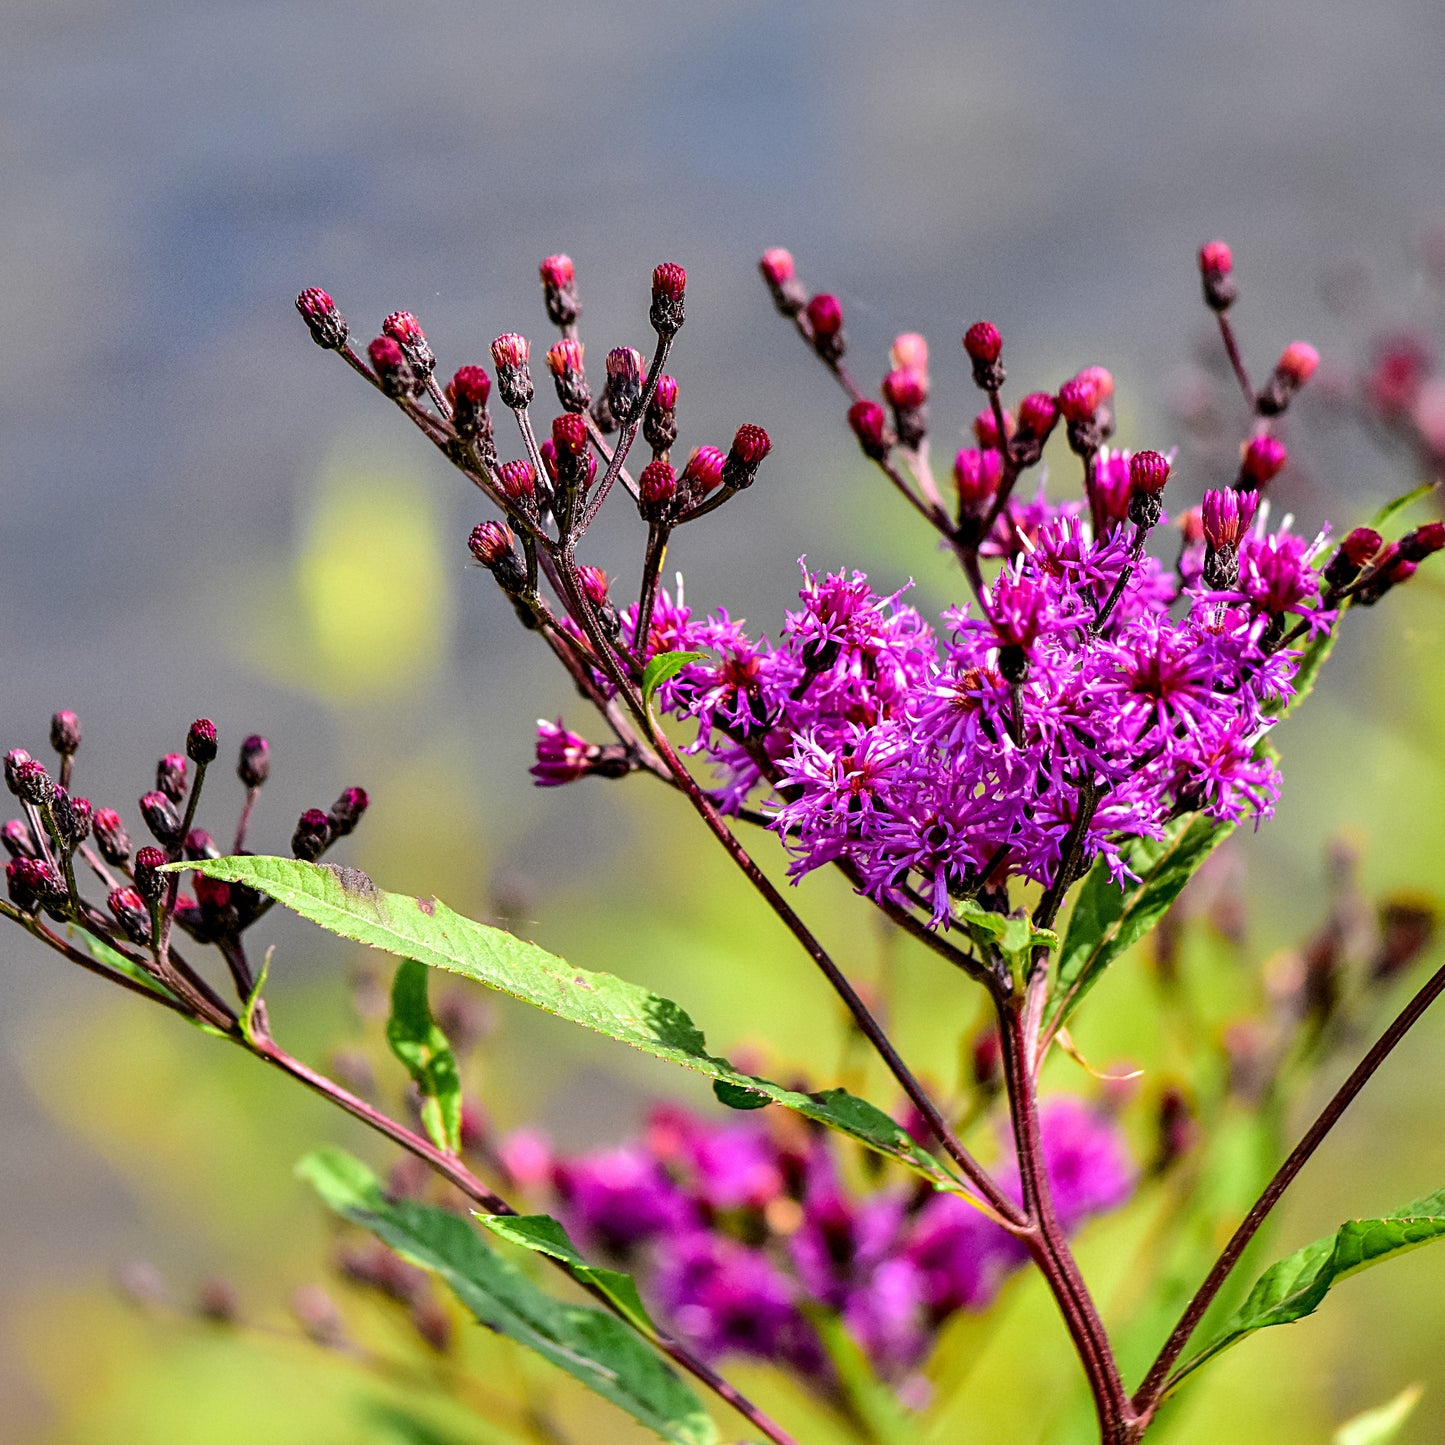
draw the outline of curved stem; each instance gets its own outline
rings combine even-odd
[[[1236,1230],[1184,1312],[1133,1398],[1138,1413],[1146,1415],[1156,1408],[1165,1391],[1167,1377],[1209,1307],[1255,1234],[1313,1153],[1386,1058],[1445,989],[1445,968],[1439,970],[1422,986],[1342,1084],[1278,1170]]]

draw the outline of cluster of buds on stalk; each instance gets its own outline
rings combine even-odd
[[[512,331],[498,336],[491,348],[497,398],[515,419],[522,456],[504,460],[488,407],[493,382],[480,364],[462,365],[443,389],[434,382],[435,359],[415,316],[393,312],[363,357],[350,345],[350,330],[326,292],[310,287],[297,298],[298,309],[318,344],[336,352],[402,410],[463,475],[495,504],[501,516],[479,523],[468,537],[471,554],[493,576],[525,625],[542,633],[587,696],[602,706],[620,680],[637,688],[650,651],[649,639],[660,574],[672,531],[709,513],[752,485],[772,445],[765,430],[750,423],[739,428],[728,447],[704,444],[677,461],[679,382],[664,369],[685,317],[687,276],[683,266],[665,261],[653,270],[648,322],[656,338],[650,359],[637,347],[618,345],[606,354],[601,388],[594,389],[586,373],[584,344],[576,331],[581,308],[573,261],[560,253],[540,263],[543,299],[548,318],[561,334],[545,353],[560,412],[540,430],[532,418],[537,398],[530,338]],[[623,609],[612,599],[606,574],[577,560],[579,543],[616,485],[628,491],[647,530],[635,605]],[[630,743],[620,753],[608,749],[574,752],[564,770],[614,777],[639,765]],[[634,477],[625,464],[639,432],[652,456]],[[556,760],[539,774],[539,782],[551,779]]]
[[[81,739],[80,720],[65,709],[53,716],[49,738],[59,760],[58,776],[20,747],[4,756],[4,781],[24,813],[0,827],[0,840],[11,857],[6,866],[7,914],[62,952],[67,945],[40,922],[40,915],[87,933],[208,1022],[223,1028],[235,1020],[219,994],[171,945],[176,927],[196,943],[215,946],[226,962],[244,1004],[254,986],[242,935],[271,905],[254,889],[197,875],[193,893],[180,892],[178,875],[166,865],[221,857],[221,847],[197,820],[202,788],[219,751],[217,731],[210,719],[197,719],[188,730],[183,750],[166,754],[157,761],[154,787],[138,798],[137,813],[152,842],[135,846],[120,811],[73,794],[72,774]],[[347,788],[329,809],[303,811],[292,838],[292,856],[312,862],[354,829],[369,803],[363,788]],[[250,818],[259,791],[269,776],[269,747],[264,737],[250,736],[240,746],[236,772],[245,790],[228,853],[244,855]],[[92,876],[104,891],[103,905],[88,898],[83,885]]]

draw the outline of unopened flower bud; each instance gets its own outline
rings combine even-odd
[[[50,740],[52,748],[62,757],[72,757],[78,750],[81,739],[81,728],[79,718],[73,711],[62,710],[55,713],[51,720],[50,731]]]
[[[92,828],[99,851],[106,862],[116,867],[123,866],[130,858],[130,841],[118,812],[112,809],[102,808],[95,811],[92,818]]]
[[[490,347],[495,366],[499,395],[504,405],[514,411],[524,409],[532,400],[534,389],[529,369],[530,344],[526,338],[517,333],[506,333],[496,338]]]
[[[764,428],[751,424],[745,424],[738,429],[723,464],[722,481],[730,490],[742,490],[752,485],[762,462],[771,450],[771,442]]]
[[[4,774],[6,785],[12,793],[18,794],[17,779],[18,770],[21,765],[31,761],[31,755],[25,749],[17,748],[9,751],[4,757]]]
[[[186,758],[180,753],[170,753],[158,760],[156,776],[156,788],[174,803],[179,803],[185,795],[187,769]]]
[[[139,806],[146,825],[158,842],[168,849],[181,841],[182,820],[171,797],[161,790],[145,794],[140,800]]]
[[[1137,527],[1152,528],[1161,518],[1163,509],[1160,496],[1170,476],[1170,464],[1162,454],[1152,451],[1135,452],[1130,461],[1130,493],[1128,505],[1128,517]]]
[[[692,451],[683,470],[680,489],[685,489],[687,502],[690,506],[701,500],[722,484],[726,454],[719,448],[712,446],[701,446]]]
[[[423,382],[433,374],[436,364],[436,359],[422,330],[414,315],[409,312],[399,311],[388,315],[383,322],[383,333],[400,345],[415,375]]]
[[[537,786],[546,787],[560,786],[590,775],[616,778],[623,776],[633,768],[625,749],[616,744],[604,747],[591,743],[565,728],[559,718],[556,723],[537,720],[536,761],[530,772]]]
[[[94,812],[88,799],[72,796],[65,788],[57,786],[51,805],[51,816],[54,823],[59,845],[68,852],[72,852],[90,836]]]
[[[900,444],[914,451],[920,446],[927,432],[927,403],[929,391],[926,372],[920,369],[896,367],[883,378],[882,393],[893,413],[895,428]]]
[[[458,369],[446,389],[446,397],[452,408],[452,423],[458,435],[466,441],[484,432],[490,434],[490,422],[485,413],[491,384],[484,368],[474,365],[467,365]]]
[[[198,861],[215,858],[222,856],[210,833],[200,828],[192,828],[187,834],[183,844],[183,857],[191,861]]]
[[[1020,432],[1033,436],[1041,442],[1047,439],[1059,420],[1060,412],[1056,398],[1048,393],[1036,392],[1025,396],[1018,406],[1018,423]]]
[[[12,790],[22,801],[37,807],[45,807],[51,802],[55,791],[55,783],[42,764],[27,756],[13,768]]]
[[[675,378],[665,375],[659,378],[645,413],[642,434],[655,455],[669,452],[677,437],[676,407],[678,396],[678,385]]]
[[[1329,593],[1336,594],[1348,587],[1357,579],[1364,568],[1379,553],[1384,540],[1376,530],[1361,526],[1352,530],[1344,539],[1324,569],[1324,579]]]
[[[1257,398],[1257,409],[1260,415],[1273,416],[1284,412],[1298,391],[1313,374],[1319,364],[1319,353],[1308,342],[1296,341],[1290,343],[1281,354],[1270,381]]]
[[[1223,313],[1232,305],[1237,296],[1237,287],[1232,275],[1233,263],[1230,247],[1224,241],[1214,240],[1201,245],[1198,255],[1198,261],[1206,304],[1213,310]]]
[[[303,861],[311,862],[320,856],[331,840],[330,824],[327,815],[318,809],[308,809],[301,815],[291,840],[291,849],[294,857]]]
[[[759,268],[767,285],[775,306],[781,314],[790,318],[795,317],[803,310],[806,303],[806,292],[796,276],[794,259],[788,251],[782,248],[772,248],[764,253],[759,263]]]
[[[296,299],[297,310],[307,323],[314,341],[322,348],[340,350],[345,346],[349,333],[348,325],[329,295],[320,288],[313,287],[302,291]]]
[[[28,822],[23,819],[13,819],[6,822],[0,829],[0,843],[13,858],[30,858],[38,856],[39,851]]]
[[[991,322],[981,321],[973,324],[964,335],[963,347],[971,362],[974,380],[981,389],[992,392],[999,390],[1005,379],[1005,371],[1000,362],[1002,341],[999,331]]]
[[[626,426],[634,419],[641,400],[644,372],[644,358],[635,348],[619,347],[610,351],[606,359],[606,393],[610,411],[618,426]]]
[[[146,900],[154,901],[162,896],[168,885],[167,876],[159,871],[167,862],[167,856],[161,849],[149,845],[138,850],[134,858],[133,873],[135,887]]]
[[[420,388],[420,383],[402,347],[391,337],[382,335],[376,338],[368,346],[368,355],[382,391],[393,399],[400,400],[410,396]]]
[[[188,757],[198,764],[207,764],[214,760],[217,755],[217,733],[214,723],[208,719],[199,719],[194,722],[189,730],[186,743],[186,752]]]
[[[836,363],[846,352],[846,340],[843,328],[843,312],[838,297],[828,293],[819,293],[808,300],[806,314],[814,349],[825,362]]]
[[[892,439],[887,434],[886,416],[881,406],[868,399],[860,399],[849,408],[848,421],[865,455],[872,460],[881,461],[886,457]]]
[[[1201,522],[1206,548],[1203,576],[1207,586],[1216,591],[1225,591],[1234,587],[1238,577],[1238,545],[1253,520],[1257,504],[1257,493],[1227,489],[1207,491],[1201,509]]]
[[[332,806],[327,816],[330,833],[333,838],[347,836],[353,831],[369,804],[369,796],[363,788],[353,786],[345,789]]]
[[[584,344],[574,339],[565,338],[552,345],[547,354],[547,365],[553,377],[559,403],[569,412],[585,413],[592,402],[592,395],[584,372]]]
[[[1262,491],[1284,466],[1289,455],[1283,443],[1273,436],[1262,435],[1251,438],[1243,450],[1238,485],[1240,490],[1249,492]]]
[[[668,262],[655,267],[652,278],[652,299],[649,318],[654,330],[661,336],[674,336],[684,323],[686,275],[685,269],[679,264]]]
[[[644,518],[650,521],[665,520],[672,510],[677,493],[677,485],[674,470],[667,461],[655,459],[644,467],[638,479],[638,500],[639,510]]]
[[[505,463],[497,471],[498,488],[509,500],[522,506],[535,495],[535,472],[530,462],[523,458]]]
[[[65,921],[68,901],[65,885],[49,862],[38,858],[14,858],[6,866],[7,889],[12,902],[25,913],[33,914],[41,910],[59,921]]]
[[[527,581],[525,563],[518,554],[512,530],[503,523],[493,520],[479,524],[470,535],[468,545],[475,559],[490,571],[508,595],[517,596],[525,590]]]
[[[129,887],[119,887],[111,891],[107,898],[107,905],[121,930],[130,941],[142,947],[149,945],[151,934],[151,919],[145,901],[136,889]]]
[[[891,366],[895,369],[914,371],[924,378],[926,383],[928,364],[928,347],[926,339],[920,333],[902,333],[896,337],[890,349]]]
[[[1060,412],[1071,426],[1083,426],[1093,421],[1101,400],[1096,382],[1081,373],[1063,384],[1058,392],[1057,399]]]
[[[998,489],[1002,476],[1002,459],[997,451],[963,447],[956,455],[953,474],[959,500],[960,515],[982,515],[986,513]]]
[[[259,735],[251,735],[243,741],[240,751],[237,772],[239,778],[248,789],[263,785],[269,776],[269,750],[267,740]]]
[[[1445,523],[1437,521],[1422,525],[1401,538],[1398,545],[1400,558],[1416,564],[1445,547]]]
[[[544,302],[549,319],[555,326],[568,327],[574,325],[580,315],[580,306],[575,281],[575,269],[571,258],[564,254],[556,254],[546,258],[541,262],[539,270],[544,293]]]
[[[1000,449],[1001,444],[997,418],[992,408],[988,407],[977,414],[971,426],[972,432],[979,447]],[[1004,439],[1012,439],[1017,431],[1017,426],[1013,413],[1006,409],[1002,409]]]

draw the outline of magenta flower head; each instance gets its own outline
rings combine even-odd
[[[1206,304],[1214,311],[1222,313],[1230,307],[1237,297],[1237,287],[1233,277],[1233,259],[1230,247],[1220,239],[1203,243],[1197,255]]]
[[[591,390],[585,376],[583,343],[571,338],[564,338],[553,345],[546,354],[547,365],[553,377],[559,402],[568,412],[585,412],[591,404],[592,398]]]
[[[480,435],[490,437],[491,425],[486,409],[491,386],[490,380],[483,368],[476,365],[467,365],[458,369],[445,389],[445,396],[452,409],[452,425],[461,439],[469,440]]]
[[[863,450],[864,455],[875,461],[882,461],[887,455],[890,440],[887,433],[886,416],[882,407],[872,400],[861,399],[848,408],[848,421]]]
[[[79,749],[81,738],[81,725],[77,714],[69,710],[62,710],[55,713],[51,719],[50,732],[51,747],[63,758],[73,756]]]
[[[846,352],[846,340],[843,328],[843,309],[837,297],[829,293],[818,293],[807,302],[806,315],[814,348],[825,362],[832,364],[840,360]]]
[[[619,426],[626,426],[633,420],[640,404],[645,373],[643,356],[636,348],[620,347],[610,351],[606,359],[606,395],[611,414]]]
[[[652,273],[652,297],[649,319],[655,331],[662,337],[671,337],[681,328],[685,319],[685,303],[686,271],[680,264],[669,262],[659,264]]]
[[[660,522],[669,518],[673,511],[678,488],[674,468],[664,459],[655,459],[644,467],[638,479],[638,504],[640,513],[646,520]]]
[[[804,308],[807,294],[796,276],[794,260],[790,252],[782,248],[771,248],[763,254],[759,262],[759,269],[766,283],[775,306],[782,315],[792,318],[797,316]]]
[[[720,448],[705,445],[694,449],[690,455],[682,473],[682,483],[687,489],[689,503],[696,502],[722,485],[726,455]]]
[[[573,782],[589,773],[601,749],[563,726],[561,719],[554,723],[539,718],[537,723],[536,760],[530,771],[537,787],[554,787]]]
[[[197,719],[188,731],[186,746],[187,757],[198,764],[207,764],[214,761],[218,751],[217,732],[214,723],[208,719]]]
[[[539,270],[544,293],[544,302],[549,320],[558,327],[570,327],[578,320],[581,310],[575,283],[575,269],[571,258],[562,253],[546,257],[541,263]]]
[[[433,374],[436,364],[436,358],[415,316],[411,312],[399,311],[387,316],[383,322],[383,334],[395,340],[401,347],[416,376],[423,381]]]
[[[1238,545],[1253,520],[1258,500],[1257,493],[1227,489],[1206,491],[1202,507],[1201,517],[1206,549],[1203,575],[1206,585],[1216,591],[1227,591],[1235,585],[1238,575]]]
[[[662,411],[669,412],[676,410],[679,390],[677,379],[669,375],[663,375],[658,378],[653,397],[653,406]]]
[[[969,327],[963,338],[963,347],[971,363],[975,383],[984,391],[998,391],[1005,379],[1005,373],[1001,363],[1002,337],[996,326],[987,321],[979,321]]]
[[[498,488],[509,501],[524,505],[533,499],[535,494],[535,473],[531,463],[523,458],[504,463],[497,469]]]
[[[1147,530],[1157,524],[1162,515],[1161,494],[1169,479],[1171,468],[1168,459],[1159,452],[1146,450],[1134,453],[1130,460],[1130,493],[1128,513],[1129,519],[1136,526]]]
[[[368,346],[368,355],[382,392],[396,400],[404,399],[420,389],[420,382],[400,344],[391,337],[383,335],[374,339]]]
[[[723,464],[722,481],[730,490],[741,490],[753,485],[762,462],[772,449],[769,435],[762,427],[745,423],[737,431]]]
[[[337,309],[330,295],[320,288],[312,287],[301,291],[296,300],[297,310],[306,322],[316,344],[326,349],[340,350],[345,346],[349,333],[347,322]]]
[[[1283,442],[1272,436],[1262,435],[1251,438],[1243,450],[1238,484],[1240,490],[1252,492],[1261,491],[1282,470],[1289,456]]]
[[[607,573],[600,567],[588,564],[581,564],[577,570],[583,593],[595,607],[602,608],[608,604],[609,579]]]
[[[508,595],[517,596],[527,588],[527,576],[525,564],[518,554],[514,534],[506,524],[495,520],[490,520],[477,525],[469,535],[468,546],[477,562],[488,569]]]
[[[496,370],[499,395],[504,405],[514,411],[526,408],[535,393],[529,369],[530,344],[526,338],[516,333],[505,333],[496,338],[490,348]]]

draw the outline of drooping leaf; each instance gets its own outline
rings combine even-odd
[[[764,1107],[771,1101],[768,1095],[751,1088],[741,1087],[723,1079],[715,1079],[712,1086],[715,1097],[726,1107],[741,1111],[749,1111]]]
[[[456,1059],[447,1037],[432,1016],[428,1001],[428,971],[424,963],[408,958],[399,963],[393,985],[386,1035],[392,1051],[408,1070],[422,1097],[422,1120],[430,1137],[438,1147],[456,1154],[460,1149],[462,1092]]]
[[[499,1257],[467,1219],[414,1201],[388,1199],[377,1179],[363,1164],[338,1149],[324,1149],[308,1155],[298,1170],[337,1214],[367,1229],[411,1263],[436,1273],[482,1324],[533,1350],[676,1445],[715,1445],[717,1431],[694,1392],[622,1320],[593,1308],[563,1303],[542,1291],[515,1267]]]
[[[458,974],[657,1057],[768,1099],[846,1134],[928,1178],[935,1187],[963,1192],[956,1178],[879,1108],[838,1088],[808,1095],[733,1069],[725,1059],[708,1054],[703,1033],[679,1004],[617,977],[575,967],[534,944],[456,914],[439,900],[382,892],[359,870],[306,863],[291,858],[231,857],[176,865],[211,876],[245,884],[338,936]]]
[[[1341,1425],[1333,1435],[1331,1445],[1387,1445],[1396,1438],[1423,1395],[1423,1387],[1417,1383],[1406,1388],[1385,1404],[1362,1412]]]
[[[162,997],[172,997],[170,990],[150,973],[133,962],[100,938],[84,929],[71,928],[69,932],[72,939],[77,939],[92,958]]]
[[[656,1334],[657,1330],[641,1299],[634,1279],[628,1274],[588,1264],[577,1250],[560,1221],[548,1215],[516,1216],[493,1216],[476,1214],[478,1221],[498,1236],[531,1251],[560,1260],[569,1265],[575,1277],[600,1289],[642,1333]]]
[[[657,654],[645,665],[642,682],[642,695],[644,707],[650,707],[655,692],[662,684],[670,680],[692,663],[706,660],[706,654],[698,651],[674,651]]]
[[[1065,933],[1049,1015],[1051,1029],[1062,1025],[1111,964],[1144,935],[1159,920],[1216,846],[1233,831],[1233,826],[1196,815],[1175,822],[1160,840],[1142,839],[1135,842],[1127,861],[1139,880],[1122,888],[1113,882],[1103,857],[1096,859],[1079,892]]]
[[[1381,531],[1398,515],[1436,490],[1440,484],[1432,480],[1421,484],[1404,494],[1385,504],[1370,521],[1369,526],[1376,531]]]
[[[1402,1253],[1445,1236],[1445,1189],[1408,1205],[1383,1218],[1348,1221],[1331,1236],[1319,1239],[1274,1264],[1261,1276],[1242,1305],[1200,1352],[1175,1371],[1166,1388],[1170,1390],[1209,1360],[1258,1329],[1290,1323],[1313,1313],[1333,1286],[1349,1276]]]

